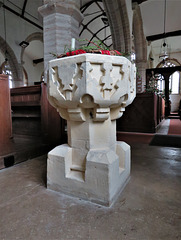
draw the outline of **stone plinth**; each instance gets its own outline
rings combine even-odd
[[[123,57],[94,54],[84,54],[75,56],[49,61],[49,85],[48,89],[49,101],[57,110],[63,118],[67,120],[68,138],[68,143],[57,147],[48,153],[47,188],[78,197],[104,205],[110,206],[125,185],[130,175],[130,146],[123,142],[116,142],[116,119],[122,116],[126,106],[132,102],[135,97],[135,66],[131,64],[129,60]]]

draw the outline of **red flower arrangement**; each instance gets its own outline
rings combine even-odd
[[[86,51],[82,49],[77,49],[79,50],[70,51],[64,54],[59,55],[58,58],[69,56],[71,56],[87,53],[93,53],[100,54],[111,55],[115,55],[122,56],[122,55],[119,51],[115,50],[100,50],[102,49],[98,50],[86,50]]]
[[[87,50],[84,46],[84,49],[80,49],[71,51],[69,51],[56,57],[59,58],[60,58],[68,56],[72,56],[81,54],[90,53],[102,54],[109,55],[116,55],[120,56],[124,55],[119,52],[120,51],[115,50],[111,50],[103,49],[102,46],[95,44],[95,42],[90,41],[86,39],[85,40],[91,43],[96,46],[97,49],[91,49],[87,48]]]

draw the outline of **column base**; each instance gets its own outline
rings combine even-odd
[[[66,144],[58,146],[48,153],[47,178],[47,188],[52,190],[93,202],[99,204],[106,206],[110,206],[116,199],[125,186],[129,179],[130,173],[130,146],[124,142],[117,142],[116,148],[116,152],[109,149],[100,150],[92,149],[88,152],[86,159],[86,168],[84,169],[79,168],[79,166],[72,166],[72,148]]]

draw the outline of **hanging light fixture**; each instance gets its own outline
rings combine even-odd
[[[19,44],[22,48],[26,48],[29,44],[28,42],[24,41],[23,41]]]
[[[168,44],[166,40],[165,28],[166,24],[166,0],[165,0],[164,5],[164,39],[162,40],[160,52],[159,58],[164,59],[162,60],[166,60],[169,56],[169,49]]]
[[[167,42],[166,39],[163,39],[161,45],[159,58],[164,59],[162,60],[167,60],[165,59],[169,58],[169,47]]]

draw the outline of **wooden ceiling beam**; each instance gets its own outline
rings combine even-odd
[[[24,0],[23,9],[22,7],[22,12],[21,16],[24,16],[25,10],[27,3],[28,0]]]
[[[136,3],[140,4],[143,2],[144,2],[148,0],[132,0],[132,3],[138,2]]]
[[[37,64],[43,62],[44,60],[44,58],[39,58],[41,59],[37,59],[33,60],[33,64]]]
[[[42,27],[29,19],[24,16],[23,16],[14,10],[7,6],[3,4],[3,6],[4,8],[17,16],[21,17],[23,19],[33,25],[42,30],[43,30],[43,27]]]
[[[181,30],[176,30],[178,31],[174,31],[165,33],[159,34],[148,36],[146,37],[147,41],[153,41],[163,39],[168,37],[181,36]]]

